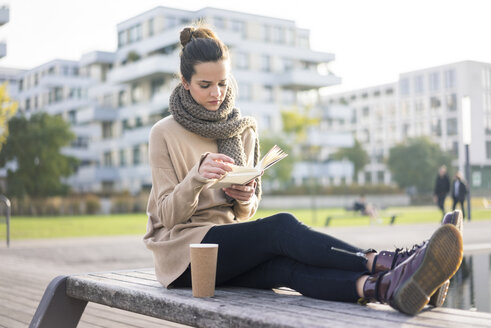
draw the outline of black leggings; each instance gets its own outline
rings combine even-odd
[[[350,245],[333,237],[313,230],[300,222],[292,215],[288,213],[280,213],[270,217],[249,222],[214,226],[205,236],[201,243],[219,243],[216,284],[268,289],[278,287],[290,287],[304,295],[319,299],[354,302],[359,298],[356,289],[356,280],[361,276],[368,273],[366,266],[367,258],[359,253],[369,252]],[[192,284],[189,268],[171,285],[178,287],[188,287]]]

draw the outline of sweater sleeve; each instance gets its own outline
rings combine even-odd
[[[195,213],[198,203],[200,194],[204,187],[210,180],[202,177],[198,172],[201,159],[188,173],[182,181],[178,182],[174,170],[158,167],[152,167],[152,190],[153,196],[156,200],[160,220],[163,226],[169,229],[178,224],[185,223]],[[207,155],[205,153],[202,158]]]

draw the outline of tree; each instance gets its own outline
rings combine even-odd
[[[58,116],[51,116],[45,113],[33,114],[29,119],[23,116],[17,116],[11,119],[8,124],[10,133],[6,143],[0,153],[0,167],[11,161],[16,162],[17,170],[8,169],[7,178],[7,193],[12,197],[22,197],[27,195],[33,198],[41,198],[54,195],[66,194],[70,188],[61,182],[61,178],[70,176],[74,172],[74,168],[77,162],[75,158],[61,154],[59,149],[70,144],[75,137],[70,130],[68,123]]]
[[[9,131],[8,128],[8,122],[10,118],[14,116],[16,112],[18,107],[18,103],[16,101],[12,101],[8,94],[7,87],[8,89],[8,83],[4,83],[0,85],[0,150],[1,150],[7,139]]]
[[[358,173],[360,171],[368,164],[369,160],[369,156],[367,152],[363,148],[360,142],[355,138],[353,147],[345,148],[341,148],[332,155],[333,160],[341,160],[345,158],[354,164],[354,169],[355,181],[357,181]]]
[[[290,155],[292,150],[290,146],[286,144],[282,138],[276,137],[262,137],[260,141],[261,154],[263,157],[265,153],[275,145],[277,145],[285,152],[289,154],[286,158],[282,159],[278,165],[274,165],[266,170],[262,178],[265,181],[274,182],[276,181],[282,184],[288,183],[291,179],[291,173],[293,169],[294,163],[294,158]]]
[[[427,137],[408,138],[405,143],[400,143],[391,148],[387,164],[392,174],[393,178],[399,186],[404,188],[415,187],[418,192],[429,192],[433,190],[435,178],[439,167],[444,164],[448,167],[451,167],[451,162],[453,158],[451,154],[440,149],[439,145],[433,142]]]

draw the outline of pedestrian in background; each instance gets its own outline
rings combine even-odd
[[[455,210],[457,203],[460,203],[461,208],[464,219],[465,217],[464,203],[467,193],[467,187],[465,183],[461,173],[458,171],[455,175],[455,176],[452,183],[452,191],[451,193],[453,201],[452,210]]]
[[[447,169],[445,165],[442,165],[439,170],[435,183],[434,194],[434,200],[442,212],[442,218],[445,214],[445,210],[444,205],[446,197],[450,190],[450,180],[447,173]]]

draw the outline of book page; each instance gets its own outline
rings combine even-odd
[[[232,169],[232,171],[227,173],[225,176],[218,180],[209,187],[213,189],[218,188],[225,188],[229,187],[233,184],[239,184],[241,185],[246,184],[262,174],[265,170],[287,156],[277,145],[274,145],[259,162],[255,167],[247,167],[228,164]]]

